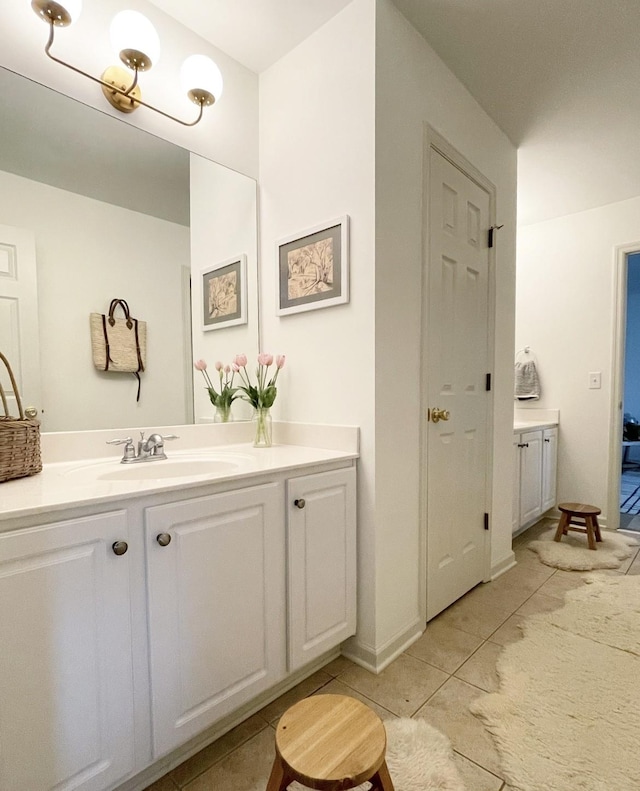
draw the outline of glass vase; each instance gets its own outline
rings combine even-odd
[[[231,404],[226,405],[217,405],[215,409],[214,419],[214,423],[227,423],[232,421],[233,417],[231,413]]]
[[[254,410],[253,419],[255,429],[253,447],[271,447],[272,443],[272,419],[270,409],[265,407],[259,407]]]

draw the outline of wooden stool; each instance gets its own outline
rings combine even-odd
[[[342,791],[353,788],[367,781],[372,783],[372,791],[395,791],[385,762],[386,734],[382,721],[369,707],[352,697],[326,694],[309,697],[297,703],[286,711],[278,723],[276,734],[276,754],[266,791],[284,791],[293,780],[318,791]]]
[[[563,534],[567,535],[568,531],[570,530],[587,534],[589,550],[597,550],[596,543],[602,541],[600,529],[597,517],[602,510],[594,506],[576,503],[564,503],[557,506],[561,513],[559,523],[554,540],[559,542]]]

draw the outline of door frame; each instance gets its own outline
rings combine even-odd
[[[614,247],[613,276],[614,280],[613,297],[614,302],[613,311],[614,322],[612,352],[612,367],[610,401],[609,442],[609,463],[606,529],[618,530],[620,526],[619,509],[620,503],[621,469],[622,451],[620,441],[622,434],[622,424],[624,396],[624,374],[627,307],[627,288],[628,258],[630,254],[640,253],[640,241]]]
[[[426,418],[428,406],[429,381],[428,336],[429,275],[430,270],[429,237],[429,218],[430,207],[429,194],[431,178],[430,167],[430,153],[433,149],[489,194],[489,221],[491,227],[496,225],[496,187],[468,160],[438,132],[425,122],[423,138],[422,256],[421,333],[420,450],[420,469],[419,518],[420,530],[419,577],[420,618],[426,624],[427,604],[428,491],[428,448],[429,426]],[[490,529],[484,535],[484,582],[491,580],[491,523],[492,509],[494,422],[493,418],[495,383],[495,374],[487,402],[487,470],[485,496],[485,509],[489,516]],[[495,322],[496,288],[495,266],[496,250],[495,244],[489,251],[488,288],[487,357],[493,373],[495,373]]]

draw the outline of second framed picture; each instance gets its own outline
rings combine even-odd
[[[347,303],[349,299],[349,265],[348,246],[349,236],[348,227],[349,219],[346,215],[336,220],[316,226],[281,240],[277,244],[278,270],[277,315],[285,315]]]
[[[217,264],[202,271],[202,327],[204,331],[214,330],[247,323],[247,256],[243,254]]]

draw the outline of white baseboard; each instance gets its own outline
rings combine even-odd
[[[506,557],[491,567],[490,578],[492,582],[494,580],[512,568],[517,564],[513,550]]]
[[[403,630],[384,645],[377,649],[359,642],[355,636],[342,645],[341,653],[356,664],[375,674],[379,674],[383,670],[412,644],[421,637],[425,630],[425,626],[421,621],[415,623]]]

